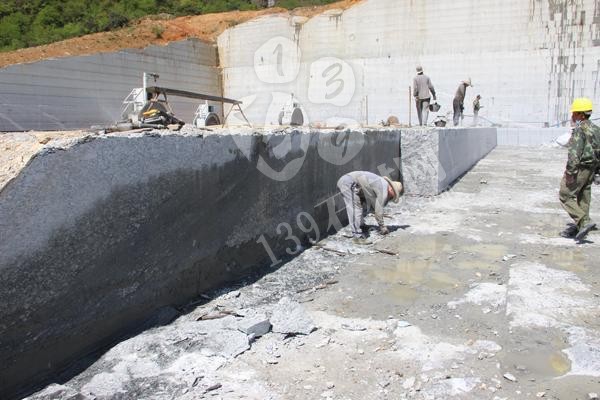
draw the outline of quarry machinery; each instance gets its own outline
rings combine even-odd
[[[176,130],[186,123],[176,117],[169,103],[168,96],[173,96],[193,99],[204,100],[198,107],[195,113],[193,121],[194,126],[200,128],[209,126],[225,124],[227,118],[233,109],[237,108],[247,123],[251,126],[241,107],[242,101],[221,97],[175,89],[148,85],[151,77],[155,84],[159,78],[158,74],[143,72],[143,87],[133,89],[123,102],[120,122],[106,130],[117,130],[121,131],[140,128],[152,128],[163,129],[168,127]],[[231,104],[229,111],[222,122],[214,107],[208,104],[208,101]]]
[[[299,102],[297,102],[292,92],[290,99],[284,103],[278,117],[279,126],[280,125],[302,126],[304,123],[304,115],[300,106]]]
[[[218,114],[216,113],[213,105],[209,105],[207,100],[205,103],[199,105],[195,113],[194,118],[192,123],[195,127],[200,128],[208,126],[217,125],[221,125],[220,118]]]
[[[168,100],[167,93],[159,91],[148,91],[148,79],[152,77],[155,83],[160,76],[157,74],[143,72],[143,87],[133,89],[123,102],[123,106],[121,114],[121,121],[116,125],[134,128],[145,128],[143,127],[158,128],[173,125],[182,126],[184,122],[176,118]]]

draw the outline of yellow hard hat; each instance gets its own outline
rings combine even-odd
[[[591,100],[587,98],[576,98],[573,102],[571,108],[571,113],[576,112],[591,112],[593,109],[593,104]]]

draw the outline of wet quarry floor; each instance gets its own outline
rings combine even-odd
[[[600,231],[592,232],[583,245],[556,235],[569,220],[557,201],[558,188],[566,157],[566,150],[551,148],[502,148],[494,150],[447,192],[435,198],[406,197],[401,203],[386,207],[387,221],[393,232],[384,238],[372,231],[373,246],[353,246],[343,230],[254,281],[224,289],[187,308],[172,323],[151,329],[116,345],[76,375],[61,384],[53,384],[29,398],[34,399],[400,399],[588,399],[590,393],[600,392]],[[600,222],[600,186],[593,189],[592,216]],[[274,325],[269,333],[262,334],[266,319]]]

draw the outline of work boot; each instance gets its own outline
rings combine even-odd
[[[354,244],[361,245],[370,245],[374,243],[370,241],[365,237],[361,236],[354,236],[352,240]]]
[[[365,224],[361,225],[360,226],[360,230],[364,233],[366,234],[367,233],[370,231],[370,227],[367,225],[363,225]]]
[[[596,226],[596,224],[592,222],[586,224],[577,234],[575,237],[576,240],[580,241],[584,239],[590,231],[594,230]]]
[[[578,229],[576,225],[572,223],[571,223],[566,226],[568,227],[559,233],[560,236],[564,238],[573,238],[577,235],[578,231]]]

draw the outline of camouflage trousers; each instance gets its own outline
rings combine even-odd
[[[559,195],[560,201],[563,207],[573,220],[579,229],[591,222],[589,214],[591,199],[591,189],[594,179],[595,169],[581,168],[573,185],[567,186],[564,176],[561,181]]]

